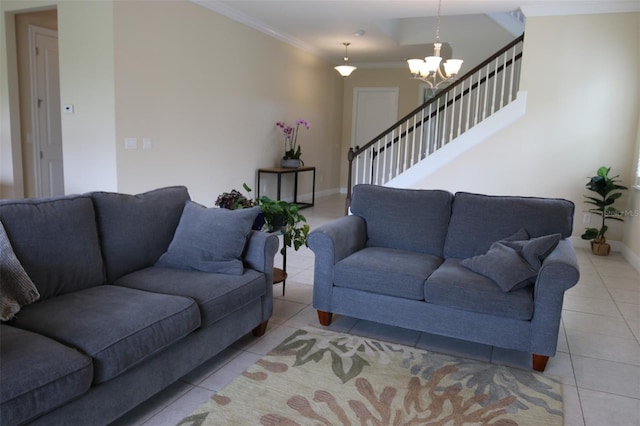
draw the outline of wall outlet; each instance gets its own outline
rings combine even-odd
[[[585,224],[586,225],[591,223],[591,213],[585,212],[583,216],[583,224]]]

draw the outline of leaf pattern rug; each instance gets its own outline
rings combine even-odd
[[[293,334],[181,422],[180,426],[227,425],[490,425],[500,426],[523,425],[563,425],[561,381],[534,372],[444,355],[354,335],[307,327]]]

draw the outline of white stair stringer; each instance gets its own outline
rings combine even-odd
[[[526,111],[526,105],[527,91],[518,91],[516,99],[445,145],[402,173],[387,182],[385,186],[400,188],[414,188],[419,183],[445,165],[455,160],[458,156],[486,140],[494,134],[510,125],[523,116]]]

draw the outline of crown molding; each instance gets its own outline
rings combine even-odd
[[[280,32],[261,21],[238,11],[239,10],[227,6],[217,0],[189,0],[192,2],[240,23],[248,26],[254,29],[307,52],[331,62],[334,62],[325,56],[319,51],[309,44],[287,34]]]
[[[527,17],[562,16],[577,15],[600,14],[617,13],[640,12],[640,2],[636,1],[610,1],[590,2],[586,1],[582,3],[563,4],[559,2],[548,2],[537,5],[526,5],[521,7],[523,14]]]

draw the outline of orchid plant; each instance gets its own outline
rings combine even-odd
[[[303,119],[298,119],[295,123],[295,127],[289,125],[284,122],[277,122],[276,126],[282,129],[282,132],[284,136],[285,149],[285,153],[283,157],[284,160],[293,159],[300,159],[301,153],[301,147],[297,143],[298,132],[301,125],[308,130],[310,129],[309,123]]]

